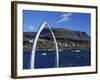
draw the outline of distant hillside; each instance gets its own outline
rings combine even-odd
[[[86,32],[76,31],[62,28],[52,28],[52,32],[53,31],[55,36],[56,36],[57,39],[64,39],[67,40],[65,39],[70,40],[83,41],[90,41],[90,37]],[[40,35],[40,37],[44,38],[48,37],[47,38],[53,37],[52,36],[49,29],[47,28],[43,29],[43,30]],[[35,36],[37,32],[24,32],[23,35],[24,38],[35,38]]]

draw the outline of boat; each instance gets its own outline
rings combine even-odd
[[[42,53],[43,56],[47,55],[47,53]]]
[[[55,49],[50,49],[47,51],[53,51]]]
[[[63,51],[64,50],[59,50],[59,52]]]
[[[80,52],[80,50],[74,50],[71,52]]]

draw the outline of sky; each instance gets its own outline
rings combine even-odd
[[[75,12],[77,13],[73,12],[75,13],[71,12],[59,12],[43,11],[39,11],[27,10],[23,10],[23,28],[24,30],[22,31],[27,32],[36,32],[40,26],[40,24],[46,21],[51,27],[58,28],[63,28],[73,30],[85,32],[89,35],[90,35],[91,19],[91,14],[87,13],[81,13]]]

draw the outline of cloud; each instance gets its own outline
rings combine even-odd
[[[29,29],[34,30],[35,28],[36,27],[30,26],[28,26]]]
[[[70,18],[69,17],[73,14],[71,13],[65,13],[60,16],[63,17],[56,22],[57,23],[61,23],[62,22],[69,21]]]

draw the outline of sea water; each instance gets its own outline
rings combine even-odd
[[[73,67],[86,66],[90,66],[91,64],[91,54],[90,50],[86,49],[81,49],[83,50],[65,50],[59,51],[59,67]],[[53,49],[52,51],[50,50],[37,50],[35,54],[35,69],[50,68],[56,68],[56,53]],[[23,69],[30,69],[30,65],[31,61],[30,63],[31,59],[31,51],[24,51],[23,56]]]

